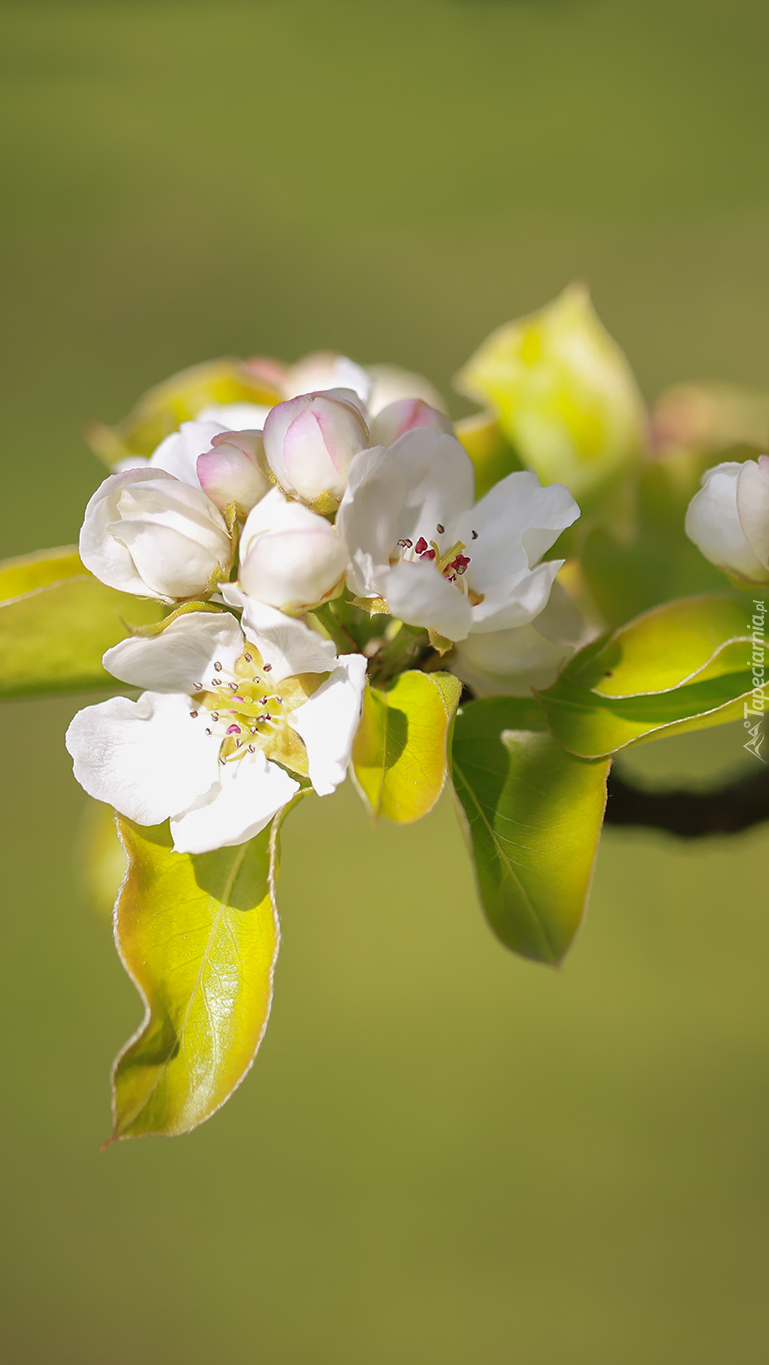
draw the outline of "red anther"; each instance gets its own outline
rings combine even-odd
[[[420,558],[424,560],[435,560],[436,554],[435,550],[431,548],[426,550],[421,554]]]
[[[420,537],[414,547],[416,553],[421,556],[428,548],[428,543],[424,537]],[[433,556],[434,558],[434,551]]]
[[[233,724],[227,729],[226,733],[227,735],[240,734],[242,729],[237,725]]]
[[[458,554],[452,562],[450,566],[453,569],[460,575],[465,573],[470,562],[470,557]]]

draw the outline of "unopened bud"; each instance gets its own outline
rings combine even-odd
[[[287,500],[279,489],[272,489],[249,514],[241,537],[239,584],[247,596],[296,616],[333,597],[342,583],[348,564],[347,547],[328,520],[298,503]]]
[[[763,455],[756,461],[724,462],[706,471],[702,478],[702,487],[689,504],[685,522],[686,533],[707,559],[734,578],[750,584],[764,584],[769,582],[769,456]]]
[[[372,445],[390,446],[407,431],[420,427],[428,427],[440,434],[454,435],[453,423],[446,415],[419,398],[403,398],[382,409],[372,420],[370,425],[371,441]]]
[[[269,465],[280,487],[322,514],[335,511],[346,489],[349,468],[354,455],[369,445],[369,431],[361,412],[353,403],[322,393],[308,393],[276,405],[267,418],[264,430],[264,450]]]
[[[269,490],[271,485],[265,458],[261,431],[246,431],[223,432],[213,438],[212,447],[197,459],[197,473],[202,488],[213,502],[223,511],[234,504],[240,517],[244,517]]]

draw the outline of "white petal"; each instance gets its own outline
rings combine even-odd
[[[451,526],[451,537],[464,541],[471,559],[467,580],[475,590],[485,593],[489,587],[526,567],[533,567],[553,544],[563,530],[579,517],[579,507],[568,490],[560,483],[542,487],[536,475],[529,471],[519,471],[507,476],[492,488],[471,511]]]
[[[760,455],[757,462],[748,460],[742,465],[737,488],[737,506],[740,523],[752,551],[762,565],[769,571],[769,456]]]
[[[471,460],[461,443],[453,436],[439,433],[427,427],[420,427],[407,432],[389,447],[390,460],[399,462],[406,488],[406,495],[398,519],[396,540],[403,537],[415,538],[422,534],[428,541],[442,537],[437,525],[447,527],[472,507],[474,499],[474,472]]]
[[[193,487],[201,488],[197,472],[197,460],[199,456],[210,449],[213,437],[228,429],[216,420],[212,421],[201,420],[200,416],[195,420],[183,422],[178,431],[172,433],[164,439],[151,456],[149,463],[151,467],[162,469],[172,474],[181,481]]]
[[[192,693],[196,684],[211,685],[214,661],[220,662],[224,669],[232,671],[244,648],[244,637],[236,618],[227,612],[190,611],[178,617],[156,636],[129,638],[108,650],[103,657],[104,667],[118,679],[154,692],[177,693]]]
[[[535,623],[520,627],[486,634],[474,632],[457,646],[451,660],[451,669],[479,696],[507,695],[518,696],[528,695],[531,689],[548,687],[556,678],[559,666],[574,652],[570,645],[553,643],[540,634]]]
[[[338,665],[316,693],[288,716],[288,722],[306,744],[310,780],[318,795],[328,795],[344,780],[350,760],[353,742],[360,718],[367,663],[363,654],[340,655]]]
[[[399,462],[390,458],[391,451],[383,447],[374,447],[356,455],[351,463],[347,486],[336,520],[338,533],[349,547],[351,563],[348,575],[348,583],[352,591],[362,596],[377,596],[381,590],[378,575],[388,567],[390,556],[398,540],[398,516],[405,501],[407,489],[406,478]]]
[[[393,402],[406,398],[418,398],[442,412],[446,411],[445,400],[436,388],[422,375],[387,364],[376,364],[367,367],[367,372],[373,384],[368,400],[369,411],[374,415]]]
[[[262,430],[271,405],[262,405],[245,402],[236,402],[227,404],[213,404],[206,407],[197,414],[197,422],[212,422],[229,431],[252,430]]]
[[[505,630],[484,632],[474,631],[457,646],[451,657],[450,668],[480,696],[499,695],[527,695],[532,688],[545,688],[555,681],[559,668],[592,634],[572,601],[556,581],[547,605],[531,624]]]
[[[243,609],[242,627],[247,639],[254,643],[266,664],[270,664],[272,679],[277,683],[289,676],[305,672],[327,672],[335,666],[337,659],[335,645],[297,618],[293,618],[274,608],[249,598],[237,584],[222,584],[221,593],[226,603]]]
[[[192,702],[185,696],[146,692],[135,702],[119,696],[82,710],[75,716],[66,734],[66,747],[73,758],[75,778],[92,797],[112,805],[123,814],[141,824],[155,824],[185,808],[217,782],[219,739],[206,735],[203,717],[191,719]]]
[[[299,784],[277,765],[268,761],[261,751],[219,765],[219,780],[211,791],[201,797],[185,811],[170,821],[176,852],[198,854],[243,843],[258,834],[299,789]]]
[[[707,559],[719,567],[749,581],[761,582],[766,579],[767,570],[752,549],[740,520],[737,500],[738,482],[744,465],[737,462],[724,462],[704,472],[702,479],[702,488],[692,499],[687,510],[685,525],[686,533]]]
[[[111,525],[119,517],[118,502],[124,489],[131,486],[161,479],[171,480],[171,476],[162,471],[152,471],[145,465],[114,474],[105,479],[93,495],[87,505],[79,539],[79,552],[84,565],[101,581],[109,586],[140,595],[151,595],[145,583],[137,571],[127,546],[112,534]]]
[[[469,601],[456,586],[448,582],[438,571],[431,561],[401,562],[383,576],[384,595],[392,615],[412,625],[431,628],[444,637],[453,640],[463,639],[471,627],[472,615]]]
[[[524,574],[517,583],[513,581],[496,586],[488,592],[483,602],[472,608],[472,631],[488,632],[525,625],[535,619],[543,610],[547,604],[553,582],[565,560],[545,561],[532,571]]]
[[[284,398],[290,399],[298,395],[342,387],[352,390],[363,402],[367,402],[372,382],[368,372],[347,357],[331,352],[317,352],[308,355],[288,369],[283,385]]]

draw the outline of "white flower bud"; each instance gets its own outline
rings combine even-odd
[[[354,455],[369,445],[368,427],[359,409],[351,402],[326,394],[311,393],[277,404],[267,417],[264,430],[264,447],[267,460],[278,483],[284,490],[322,513],[328,513],[336,509],[345,491],[349,468]]]
[[[392,364],[376,364],[366,367],[371,386],[367,401],[367,407],[370,414],[375,415],[391,404],[405,398],[418,398],[439,411],[445,412],[446,406],[444,398],[429,380],[420,374],[406,370]]]
[[[373,382],[367,371],[347,357],[334,352],[324,351],[309,354],[288,369],[282,380],[281,387],[286,400],[297,396],[345,388],[351,390],[362,403],[367,403]]]
[[[239,516],[244,517],[269,490],[271,486],[265,458],[261,431],[244,430],[221,433],[213,438],[211,449],[200,455],[197,461],[197,473],[201,487],[218,508],[223,511],[234,505]]]
[[[706,471],[702,478],[702,488],[693,498],[687,511],[685,527],[688,536],[708,560],[735,578],[753,584],[769,583],[769,456],[763,455],[756,461],[724,462]]]
[[[82,562],[101,582],[120,590],[169,602],[209,593],[220,579],[227,576],[233,547],[223,518],[206,494],[162,470],[144,467],[113,475],[105,480],[87,505],[79,546]]]
[[[389,446],[406,432],[418,427],[428,427],[440,434],[454,435],[454,429],[451,421],[445,414],[419,398],[403,398],[386,406],[370,421],[371,445]]]
[[[239,584],[248,597],[296,616],[334,596],[344,577],[349,562],[346,545],[329,522],[299,503],[287,500],[279,489],[272,489],[249,514],[241,537]]]

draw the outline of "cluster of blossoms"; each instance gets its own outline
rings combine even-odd
[[[521,691],[550,677],[580,635],[564,593],[552,589],[563,560],[542,559],[580,512],[569,490],[557,483],[545,487],[530,469],[510,473],[475,503],[473,464],[427,380],[392,370],[366,371],[344,358],[320,354],[280,374],[279,400],[270,405],[245,402],[209,405],[164,438],[150,455],[120,458],[88,504],[79,542],[82,562],[105,585],[165,604],[165,621],[108,649],[103,664],[116,679],[143,690],[136,701],[118,696],[77,713],[66,736],[76,776],[87,792],[143,825],[169,819],[177,851],[199,853],[244,842],[260,831],[303,785],[326,796],[345,780],[368,673],[397,638],[423,638],[416,666],[446,665],[477,691]]]

